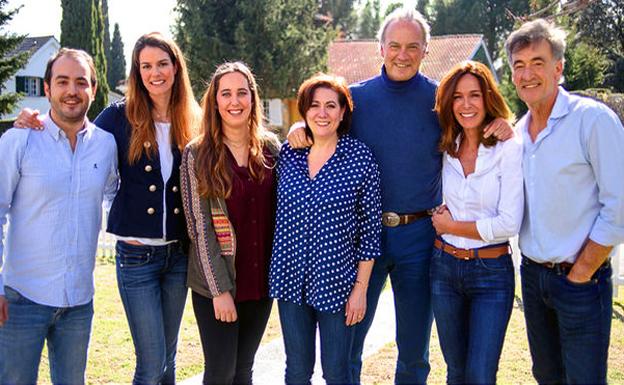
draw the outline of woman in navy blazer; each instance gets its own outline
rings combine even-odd
[[[117,143],[121,184],[110,211],[107,231],[117,236],[116,261],[118,286],[132,335],[137,358],[134,380],[134,384],[175,384],[175,360],[178,335],[187,293],[186,283],[187,265],[186,246],[188,242],[179,186],[179,170],[181,162],[181,152],[194,134],[194,126],[199,109],[194,99],[183,55],[175,43],[158,33],[150,33],[140,37],[134,47],[125,100],[111,105],[96,118],[95,124],[114,134]]]

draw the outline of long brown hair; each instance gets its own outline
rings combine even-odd
[[[467,74],[475,76],[479,82],[484,103],[485,117],[483,124],[479,127],[480,143],[488,147],[494,145],[499,140],[493,135],[487,138],[483,138],[483,129],[496,118],[502,118],[511,122],[515,117],[504,100],[489,69],[484,64],[473,61],[464,61],[454,66],[443,78],[438,87],[436,95],[435,111],[437,112],[442,132],[439,147],[441,151],[445,151],[453,157],[458,157],[456,141],[463,131],[453,113],[453,95],[460,79]]]
[[[171,117],[171,143],[182,150],[195,135],[197,117],[199,108],[194,98],[184,58],[176,43],[157,32],[153,32],[144,35],[139,38],[134,46],[126,96],[126,115],[132,129],[128,153],[128,160],[130,164],[136,163],[144,153],[149,157],[153,156],[157,150],[157,146],[154,123],[151,112],[153,108],[153,103],[146,88],[141,79],[139,57],[141,51],[147,46],[160,49],[168,54],[173,64],[177,69],[173,83],[171,97],[169,103],[169,113]]]
[[[251,176],[256,180],[263,180],[267,165],[263,150],[265,144],[271,137],[271,133],[266,130],[263,124],[264,115],[256,81],[250,69],[243,62],[227,62],[217,67],[202,98],[202,135],[199,139],[196,166],[198,178],[198,190],[201,197],[214,198],[226,198],[230,196],[232,188],[232,182],[231,169],[228,163],[224,139],[222,120],[217,105],[217,95],[220,80],[224,75],[237,72],[245,76],[250,90],[252,106],[248,124],[250,139],[250,145],[248,167]]]

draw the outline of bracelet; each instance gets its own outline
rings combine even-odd
[[[369,287],[368,286],[367,284],[363,284],[365,283],[361,281],[356,279],[355,282],[355,284],[359,284],[363,286],[365,288]]]

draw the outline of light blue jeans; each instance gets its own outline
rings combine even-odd
[[[187,258],[177,242],[164,246],[137,246],[118,241],[116,248],[116,263],[118,287],[127,317],[136,353],[136,365],[133,384],[175,384],[175,360],[179,330],[187,294],[186,280],[187,270]]]
[[[9,319],[0,329],[0,384],[36,384],[40,360],[44,342],[47,341],[51,381],[55,384],[84,384],[89,340],[93,315],[93,305],[92,301],[84,305],[63,308],[41,305],[31,301],[6,285],[5,294],[9,308]]]

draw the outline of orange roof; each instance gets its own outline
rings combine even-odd
[[[344,77],[349,84],[367,79],[379,74],[383,62],[379,48],[379,43],[375,40],[338,40],[330,43],[328,59],[328,71]],[[429,51],[421,65],[421,72],[431,78],[439,81],[446,72],[455,64],[462,61],[471,59],[482,43],[483,36],[479,34],[462,34],[456,35],[433,36],[429,44]]]

